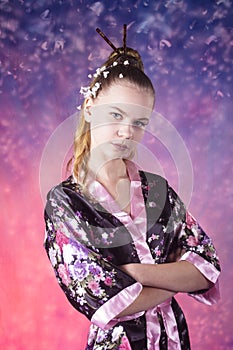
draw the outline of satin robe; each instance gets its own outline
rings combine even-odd
[[[219,261],[213,243],[186,208],[178,196],[163,177],[139,170],[132,162],[126,161],[130,181],[131,215],[123,212],[104,187],[97,181],[93,182],[87,195],[72,176],[51,190],[48,195],[45,211],[46,233],[44,245],[56,275],[57,280],[73,307],[83,314],[91,321],[86,350],[130,349],[135,350],[190,350],[188,329],[184,315],[175,297],[147,311],[120,318],[116,316],[134,301],[144,287],[119,268],[120,265],[131,263],[142,263],[159,264],[183,260],[190,261],[208,279],[213,283],[213,287],[208,290],[195,291],[189,295],[201,302],[209,305],[216,303],[219,297],[218,286],[218,278],[220,271]]]

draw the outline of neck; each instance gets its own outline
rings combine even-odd
[[[126,167],[124,160],[119,158],[106,161],[103,165],[101,164],[95,159],[90,158],[88,166],[90,171],[99,182],[104,183],[108,182],[111,183],[115,183],[119,181],[121,179],[128,178],[127,174]]]
[[[120,207],[123,210],[129,214],[130,212],[130,181],[127,172],[125,163],[123,159],[113,159],[115,160],[110,160],[104,163],[104,165],[99,164],[99,167],[96,166],[97,162],[89,161],[89,168],[90,174],[89,181],[96,180],[103,185]]]

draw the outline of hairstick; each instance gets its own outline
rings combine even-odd
[[[123,47],[124,53],[126,56],[126,40],[127,26],[128,25],[124,24],[123,29]]]
[[[112,47],[115,52],[117,49],[112,43],[106,36],[99,28],[96,28],[97,33],[100,34],[103,39]]]
[[[102,31],[98,28],[96,28],[97,33],[107,42],[110,47],[112,47],[113,50],[116,51],[118,50],[113,44]],[[123,46],[124,54],[126,54],[126,38],[127,30],[127,26],[128,25],[124,24],[123,29]]]

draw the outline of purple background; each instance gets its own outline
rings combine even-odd
[[[54,0],[44,1],[14,0],[0,0],[0,93],[1,217],[0,274],[1,279],[0,298],[0,345],[2,349],[33,350],[84,349],[88,325],[88,321],[71,307],[57,284],[42,246],[44,237],[43,208],[44,204],[40,194],[40,163],[48,140],[59,125],[76,111],[82,100],[79,91],[81,85],[87,85],[90,80],[86,77],[97,68],[112,50],[94,30],[99,26],[116,46],[121,46],[123,24],[128,23],[128,46],[138,49],[144,61],[147,74],[151,77],[157,92],[156,110],[172,123],[185,143],[191,158],[194,175],[193,189],[190,210],[213,239],[221,259],[223,271],[220,279],[222,300],[216,306],[211,307],[200,304],[186,296],[179,296],[189,324],[193,349],[233,350],[232,323],[232,280],[232,143],[233,129],[232,122],[233,30],[232,26],[233,10],[231,0],[198,1],[171,0],[163,1],[135,1],[124,0],[116,1]],[[151,149],[162,165],[170,183],[176,188],[179,171],[167,158],[171,157],[165,148],[145,140],[145,146]],[[48,171],[51,183],[56,176]],[[55,156],[50,163],[56,162]]]

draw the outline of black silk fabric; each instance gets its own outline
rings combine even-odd
[[[90,321],[97,310],[119,294],[123,290],[135,284],[135,280],[120,269],[120,265],[131,263],[140,263],[136,248],[130,233],[117,217],[107,211],[97,202],[83,193],[71,176],[49,192],[45,209],[46,237],[44,245],[55,272],[59,284],[73,307],[84,314]],[[141,187],[143,195],[147,218],[147,231],[146,240],[155,264],[168,263],[178,260],[181,251],[192,252],[212,265],[216,271],[220,271],[219,261],[211,240],[196,222],[187,223],[187,212],[184,205],[178,196],[162,177],[146,172],[140,171]],[[107,343],[110,349],[120,349],[121,339],[127,339],[132,349],[137,350],[147,349],[147,327],[145,314],[134,319],[119,322],[109,329],[103,330],[95,326],[90,331],[86,349],[105,349]],[[171,304],[177,325],[181,349],[186,350],[190,349],[188,330],[184,315],[176,300],[173,298]],[[163,318],[158,310],[156,322],[160,324],[160,336],[159,349],[168,349],[168,339]],[[120,335],[116,337],[116,330],[122,331]],[[193,292],[201,295],[207,291]]]

